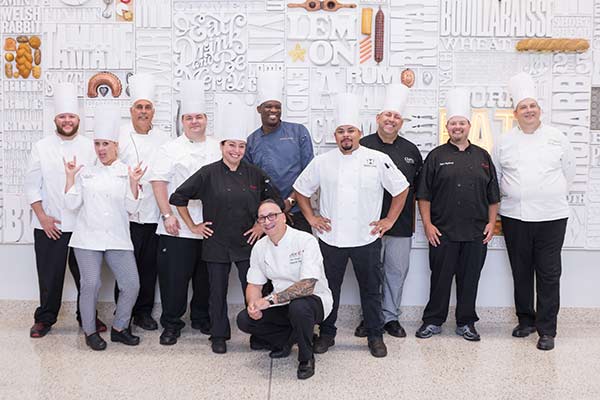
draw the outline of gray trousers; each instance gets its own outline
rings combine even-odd
[[[383,236],[382,241],[382,260],[384,273],[383,284],[383,294],[382,311],[384,323],[398,320],[400,313],[400,307],[404,283],[409,269],[411,242],[412,237],[405,237]]]
[[[104,259],[116,278],[119,289],[119,296],[112,326],[118,330],[128,328],[132,310],[136,301],[140,287],[139,278],[133,251],[127,250],[114,250],[98,251],[74,248],[75,255],[79,264],[81,279],[80,308],[83,330],[86,335],[90,335],[96,332],[96,305],[101,284],[101,266]]]

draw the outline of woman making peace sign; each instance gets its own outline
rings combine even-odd
[[[135,303],[139,289],[139,281],[129,229],[128,213],[133,213],[137,210],[139,201],[139,181],[145,172],[139,165],[134,169],[128,167],[117,159],[118,149],[118,131],[120,118],[118,110],[101,108],[96,110],[94,122],[94,146],[98,161],[92,166],[77,165],[77,160],[63,160],[66,174],[65,205],[68,209],[79,209],[76,225],[69,244],[74,250],[81,272],[81,291],[80,302],[82,325],[86,338],[86,344],[94,350],[105,350],[106,343],[95,329],[95,312],[101,281],[100,272],[103,258],[115,276],[121,290],[111,330],[111,341],[132,345],[139,345],[139,337],[132,335],[129,328],[132,309]]]

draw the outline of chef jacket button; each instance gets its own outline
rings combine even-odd
[[[456,187],[459,187],[460,189],[461,185],[460,183],[456,185],[458,186]]]
[[[228,191],[231,191],[231,189],[229,188],[225,189]]]
[[[461,205],[461,202],[459,201],[458,200],[457,205]]]

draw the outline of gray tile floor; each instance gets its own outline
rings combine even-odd
[[[453,324],[446,324],[443,334],[422,341],[414,337],[418,321],[403,322],[410,336],[402,339],[385,336],[389,352],[388,358],[374,359],[368,352],[365,340],[352,336],[357,311],[348,309],[341,313],[340,330],[334,347],[326,354],[317,356],[317,375],[306,381],[298,381],[295,376],[297,366],[296,349],[288,359],[270,360],[265,352],[254,352],[249,349],[247,337],[234,328],[227,355],[213,355],[206,336],[186,327],[178,344],[172,347],[159,346],[157,332],[139,332],[143,341],[136,349],[110,343],[106,352],[93,352],[85,346],[83,336],[70,312],[64,309],[58,322],[47,337],[35,340],[28,337],[34,303],[0,302],[0,399],[236,399],[464,399],[600,399],[600,334],[597,323],[573,323],[566,309],[554,352],[541,352],[535,348],[536,336],[517,340],[509,335],[514,322],[482,322],[477,324],[483,340],[478,343],[470,343],[453,334]],[[100,313],[106,322],[110,320],[110,311]]]

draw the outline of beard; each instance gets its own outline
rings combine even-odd
[[[66,132],[62,127],[57,124],[56,123],[56,127],[57,133],[61,135],[61,136],[70,137],[71,137],[77,134],[79,126],[79,123],[73,125],[73,128],[70,132]]]

